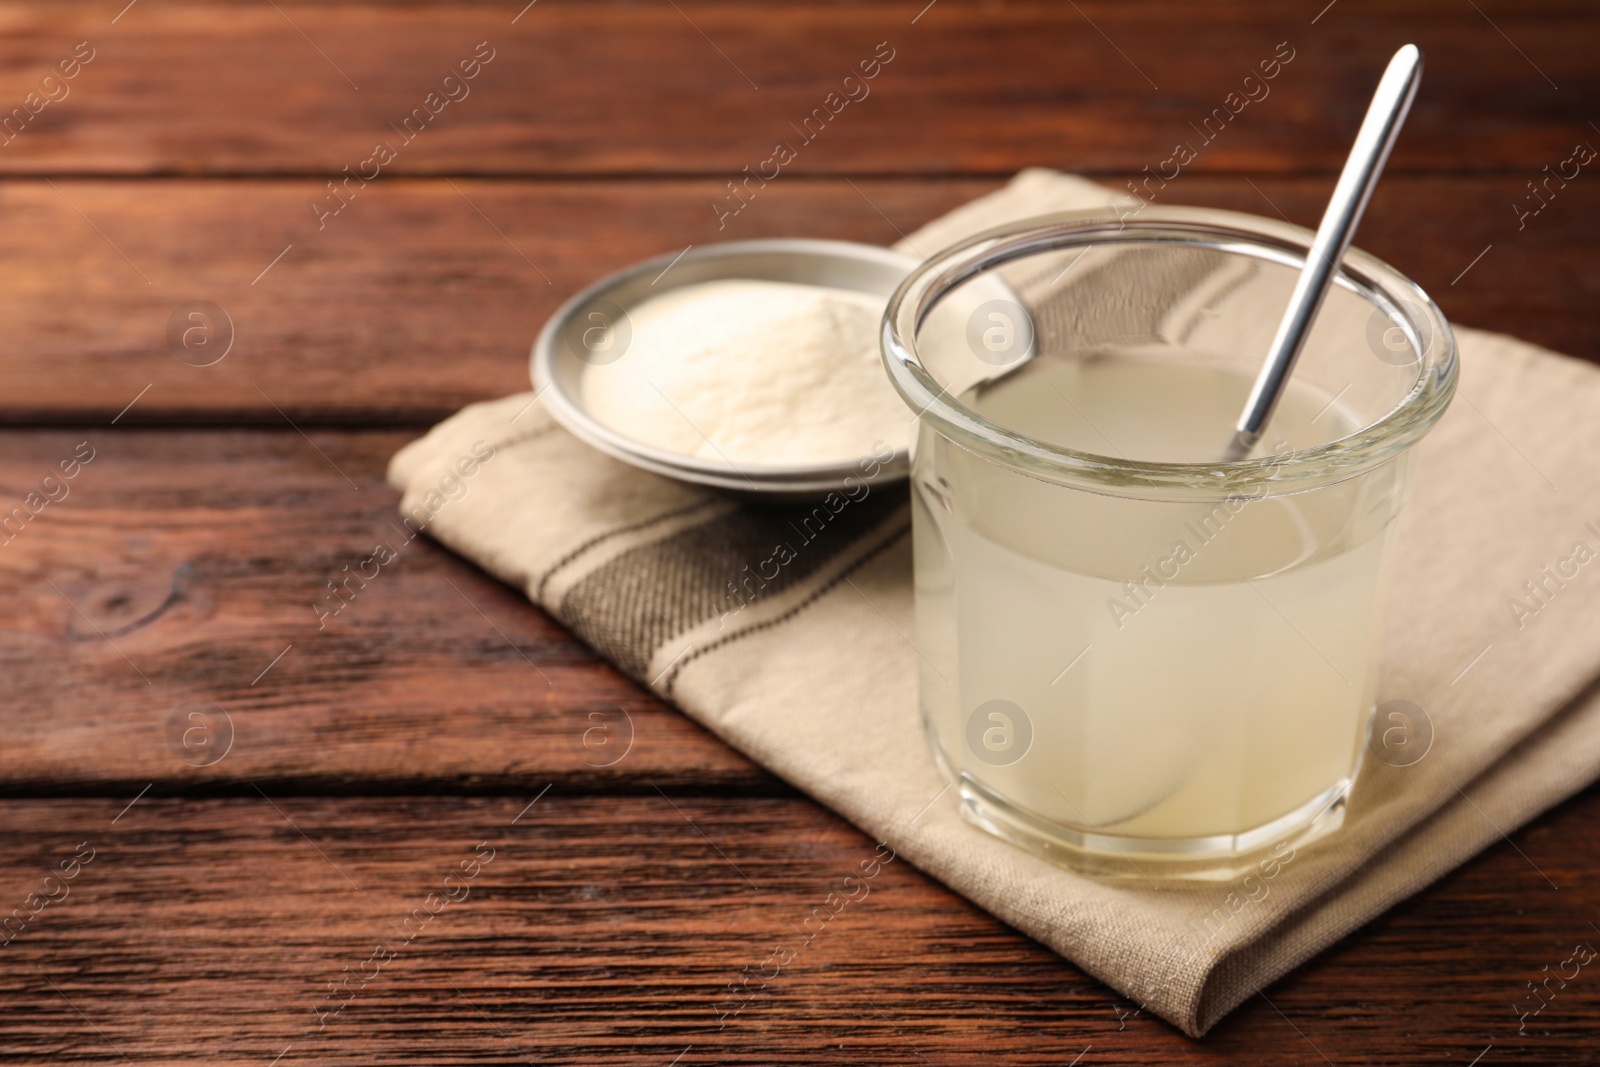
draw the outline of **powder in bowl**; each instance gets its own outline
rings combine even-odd
[[[585,366],[579,384],[581,403],[592,417],[616,432],[667,451],[734,465],[814,465],[846,463],[887,447],[897,451],[907,446],[911,422],[878,359],[878,334],[885,298],[867,293],[811,285],[751,280],[725,280],[688,285],[642,302],[628,311],[631,338],[623,355],[612,362]]]

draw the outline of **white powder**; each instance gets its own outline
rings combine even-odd
[[[787,465],[846,462],[871,454],[879,441],[896,450],[906,447],[912,415],[891,385],[878,357],[878,330],[886,300],[869,294],[816,286],[749,280],[727,280],[687,286],[644,301],[628,312],[632,337],[621,359],[584,368],[580,389],[583,405],[592,416],[618,433],[672,452],[739,465]]]

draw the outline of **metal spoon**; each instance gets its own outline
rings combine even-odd
[[[1223,463],[1245,459],[1260,440],[1274,411],[1314,321],[1416,95],[1422,68],[1422,54],[1410,43],[1394,54],[1377,88],[1318,229],[1281,323],[1224,455]]]

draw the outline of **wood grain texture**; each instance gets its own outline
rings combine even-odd
[[[1115,188],[1190,141],[1202,150],[1159,198],[1315,222],[1375,74],[1395,44],[1414,39],[1428,55],[1427,83],[1358,241],[1417,279],[1455,319],[1600,361],[1600,181],[1586,171],[1521,227],[1513,205],[1580,140],[1600,145],[1599,11],[1580,0],[1287,0],[737,3],[732,0],[414,0],[260,4],[259,0],[0,0],[0,425],[0,481],[0,728],[0,916],[26,903],[82,841],[96,858],[0,952],[0,1060],[34,1063],[716,1063],[1053,1064],[1592,1063],[1600,1053],[1600,982],[1587,967],[1521,1028],[1514,1007],[1582,941],[1600,945],[1600,789],[1561,806],[1251,1000],[1197,1044],[898,861],[736,1015],[722,1019],[732,982],[764,962],[874,845],[619,676],[520,597],[424,539],[413,542],[322,629],[312,604],[380,542],[399,542],[385,462],[418,429],[470,401],[527,388],[528,345],[557,303],[594,278],[648,256],[727,238],[804,235],[887,243],[1032,164],[1096,175]],[[1270,90],[1210,140],[1196,128],[1282,40],[1295,50]],[[482,40],[495,57],[413,140],[392,130]],[[483,840],[496,851],[459,900],[405,944],[399,927]],[[883,40],[895,57],[814,139],[793,130]],[[778,138],[800,145],[794,160],[719,228],[728,178],[769,158]],[[81,40],[96,50],[60,98],[19,122],[15,111]],[[315,1009],[383,943],[396,954],[324,1028]],[[399,148],[335,216],[326,182],[369,158],[379,138]],[[83,441],[95,450],[59,500],[26,505]]]
[[[222,423],[425,426],[469,402],[528,389],[527,353],[540,327],[561,301],[596,278],[645,258],[720,239],[809,235],[884,244],[1001,183],[995,179],[780,179],[767,185],[720,231],[708,204],[719,194],[715,180],[574,182],[386,180],[373,183],[319,231],[307,206],[317,189],[311,181],[0,182],[0,207],[10,220],[0,236],[0,320],[9,324],[0,371],[0,421],[19,423],[108,422],[138,397],[119,424]],[[1461,323],[1507,332],[1582,358],[1600,359],[1600,322],[1589,311],[1600,296],[1600,181],[1576,180],[1520,230],[1513,204],[1525,193],[1523,176],[1391,176],[1380,186],[1358,243],[1413,276]],[[1315,225],[1333,178],[1183,175],[1158,191],[1156,202],[1225,207]],[[191,301],[209,301],[225,312],[234,338],[225,358],[207,367],[229,329],[215,311],[197,323],[210,348],[181,344]]]
[[[1480,3],[1344,0],[1313,23],[1321,5],[1298,0],[983,4],[954,0],[871,3],[540,2],[512,23],[523,3],[140,3],[111,24],[119,4],[77,2],[5,4],[0,101],[20,102],[82,40],[96,50],[62,101],[48,105],[0,153],[0,171],[11,173],[336,173],[359,162],[483,40],[496,57],[388,167],[396,174],[732,173],[758,163],[885,41],[893,60],[789,167],[796,173],[1005,174],[1026,165],[1115,172],[1156,165],[1285,41],[1293,60],[1194,165],[1203,170],[1336,170],[1382,65],[1397,43],[1413,39],[1429,57],[1424,91],[1393,164],[1396,169],[1519,168],[1557,162],[1583,136],[1600,81],[1591,51],[1600,16],[1582,2]]]
[[[527,809],[535,791],[504,798],[321,799],[274,796],[188,802],[128,799],[0,802],[0,902],[20,904],[83,841],[95,852],[61,899],[1,950],[8,1010],[0,1015],[0,1056],[33,1062],[266,1064],[427,1063],[697,1064],[852,1063],[918,1064],[1001,1063],[1155,1064],[1467,1063],[1491,1044],[1493,1063],[1592,1064],[1600,985],[1586,968],[1520,1030],[1512,1004],[1579,941],[1593,942],[1600,891],[1572,843],[1600,833],[1600,794],[1592,793],[1535,824],[1250,1001],[1202,1043],[1192,1042],[897,860],[880,866],[867,891],[803,943],[797,930],[850,870],[877,854],[873,842],[801,798],[573,797],[555,788]],[[779,942],[798,952],[732,1015],[729,983],[759,972]],[[473,877],[462,877],[460,862],[490,852]],[[438,915],[399,925],[424,906]],[[350,973],[349,994],[327,992]],[[1532,863],[1562,887],[1550,891]]]
[[[0,793],[119,793],[157,780],[187,791],[237,787],[252,780],[303,790],[472,791],[554,781],[576,788],[639,787],[644,779],[703,788],[774,788],[770,778],[632,683],[601,667],[595,655],[515,594],[422,536],[407,542],[395,516],[396,494],[382,483],[384,466],[407,436],[393,433],[118,432],[102,428],[70,433],[0,434],[0,485],[5,491],[0,538],[0,595],[9,607],[0,631],[0,674],[7,680],[6,744],[0,748]],[[33,518],[21,523],[12,511],[84,440],[94,456]],[[367,583],[358,574],[381,543],[397,555]]]

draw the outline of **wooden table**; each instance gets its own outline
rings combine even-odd
[[[1521,1029],[1513,1005],[1581,940],[1600,945],[1600,790],[1587,790],[1258,996],[1196,1044],[901,862],[736,1018],[717,1024],[725,992],[872,844],[618,675],[519,596],[423,540],[323,629],[311,604],[392,531],[385,461],[403,442],[466,402],[526,389],[529,341],[558,302],[588,280],[646,256],[722,239],[798,234],[884,243],[1035,164],[1085,172],[1120,188],[1187,142],[1200,148],[1160,198],[1314,221],[1384,58],[1407,39],[1427,52],[1425,87],[1359,241],[1417,278],[1456,319],[1600,359],[1600,173],[1530,189],[1586,143],[1600,147],[1600,12],[1576,0],[987,2],[407,2],[38,0],[0,4],[0,323],[0,486],[5,745],[0,750],[0,910],[37,911],[0,951],[0,1055],[19,1062],[394,1063],[1233,1063],[1595,1063],[1600,1052],[1600,974],[1586,969]],[[731,218],[727,182],[763,161],[835,92],[856,96]],[[845,82],[877,54],[876,77]]]

